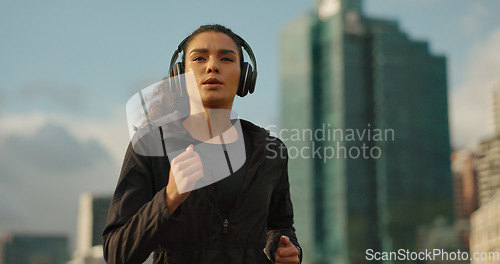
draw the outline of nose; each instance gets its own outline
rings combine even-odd
[[[210,73],[214,72],[219,73],[219,67],[217,61],[214,59],[210,59],[212,60],[209,60],[206,71],[208,72],[206,73]]]

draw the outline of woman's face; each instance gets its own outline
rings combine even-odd
[[[193,73],[203,105],[208,108],[218,108],[231,109],[234,97],[235,96],[239,85],[240,71],[240,58],[239,49],[234,41],[228,35],[218,32],[205,32],[197,35],[190,41],[186,49],[185,60],[185,71]]]

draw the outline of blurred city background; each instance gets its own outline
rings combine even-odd
[[[500,8],[500,2],[495,0],[462,1],[452,0],[353,0],[257,1],[246,3],[224,0],[200,2],[194,0],[178,2],[155,1],[144,3],[105,1],[72,2],[51,0],[47,1],[0,1],[0,263],[103,263],[101,235],[112,193],[117,181],[128,138],[125,104],[133,94],[166,76],[171,55],[181,40],[202,24],[219,23],[231,28],[251,45],[258,62],[259,74],[255,94],[237,99],[233,109],[244,118],[278,133],[283,129],[320,129],[326,124],[334,130],[394,129],[394,140],[284,140],[287,147],[299,150],[313,145],[325,148],[340,145],[348,150],[363,145],[382,150],[377,158],[334,157],[328,160],[296,157],[288,162],[297,233],[304,251],[304,263],[367,263],[365,251],[391,252],[401,248],[417,251],[436,248],[451,252],[500,252],[500,60],[500,21],[496,13]]]

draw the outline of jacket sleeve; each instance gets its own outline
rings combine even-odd
[[[293,208],[290,196],[288,170],[287,166],[288,162],[288,154],[287,151],[282,163],[282,172],[278,182],[272,194],[269,210],[267,228],[267,242],[266,247],[264,250],[268,258],[274,263],[275,261],[274,257],[278,247],[281,235],[289,236],[291,242],[299,249],[299,255],[300,263],[302,263],[302,250],[296,236],[294,227],[293,226]],[[277,140],[282,147],[287,149],[281,141]]]
[[[167,226],[166,223],[170,217],[175,217],[177,211],[171,216],[168,211],[166,204],[166,197],[165,186],[160,190],[155,190],[154,181],[151,169],[151,158],[136,154],[130,144],[126,153],[119,180],[109,208],[107,222],[106,226],[103,233],[103,243],[104,257],[107,263],[143,263],[158,246]]]

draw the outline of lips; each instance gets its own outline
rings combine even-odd
[[[210,78],[208,79],[204,82],[203,83],[203,84],[208,85],[219,85],[223,83],[216,78]]]

